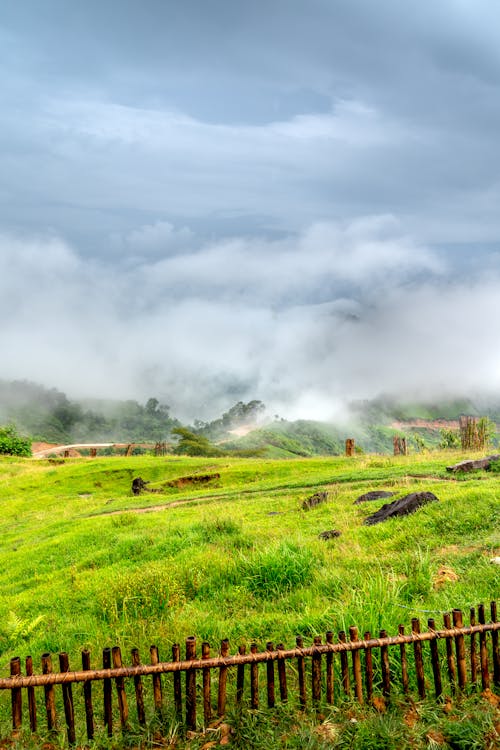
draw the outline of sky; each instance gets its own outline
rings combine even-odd
[[[420,399],[497,391],[500,372],[500,7],[495,0],[425,0],[412,4],[394,0],[181,0],[0,0],[0,374],[3,379],[26,379],[62,389],[73,397],[159,398],[185,419],[214,417],[237,400],[262,399],[272,411],[292,417],[334,418],[348,402],[384,394]]]

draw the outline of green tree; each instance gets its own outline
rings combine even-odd
[[[172,434],[178,436],[179,440],[177,445],[174,450],[176,454],[196,456],[221,456],[225,453],[210,442],[206,437],[192,432],[186,428],[182,427],[177,427],[172,430]]]
[[[15,426],[11,424],[0,427],[0,454],[24,456],[31,456],[31,439],[19,435]]]

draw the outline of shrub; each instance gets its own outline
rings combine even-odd
[[[31,439],[19,435],[14,425],[8,425],[4,426],[0,426],[0,454],[23,456],[31,456]]]

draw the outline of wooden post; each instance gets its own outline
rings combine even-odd
[[[286,666],[284,658],[278,658],[278,675],[280,694],[280,698],[282,702],[286,702],[288,699],[287,683],[286,672]],[[280,642],[277,646],[278,653],[284,651],[284,644]]]
[[[134,678],[134,682],[136,701],[136,705],[138,722],[140,726],[145,726],[146,722],[142,679],[140,675],[136,675]],[[141,665],[139,652],[137,648],[133,648],[131,651],[132,663],[133,666],[137,666]]]
[[[463,691],[465,688],[467,679],[466,672],[466,657],[464,637],[463,635],[456,635],[455,639],[456,657],[458,673],[458,679],[459,689]],[[459,628],[463,628],[463,616],[461,610],[455,608],[452,613],[454,627]]]
[[[393,454],[396,456],[400,454],[400,438],[397,436],[393,436]]]
[[[314,652],[312,656],[312,699],[315,706],[317,707],[321,700],[321,652]],[[321,645],[321,637],[315,636],[313,641],[315,646]]]
[[[478,655],[477,657],[477,638],[474,632],[470,637],[470,656],[471,678],[471,685],[475,688],[477,681]],[[475,608],[471,606],[470,611],[470,625],[475,627],[476,623],[476,617]]]
[[[224,716],[226,711],[227,685],[227,675],[228,667],[222,666],[219,670],[218,697],[217,713],[219,717]],[[220,655],[224,658],[228,656],[229,652],[229,643],[228,639],[223,639],[221,642],[221,646]]]
[[[409,691],[409,682],[407,660],[406,650],[406,646],[403,642],[400,646],[401,674],[402,684],[402,688],[405,695],[407,695]],[[404,635],[405,631],[404,625],[400,624],[398,627],[398,631],[399,635]]]
[[[385,698],[389,698],[390,694],[390,667],[388,653],[388,645],[382,645],[380,650],[381,654],[382,689],[383,695]],[[384,629],[379,632],[379,637],[384,640],[387,636],[387,633]]]
[[[484,690],[489,689],[490,685],[488,662],[487,642],[486,640],[487,636],[486,632],[482,632],[479,634],[480,652],[480,661],[481,669],[482,689]],[[478,606],[478,618],[480,624],[485,624],[485,609],[483,603]]]
[[[56,729],[56,714],[55,703],[54,686],[49,684],[44,686],[45,702],[47,721],[47,727],[49,732]],[[50,653],[44,653],[42,656],[42,674],[48,674],[52,672],[52,662]]]
[[[418,692],[420,699],[425,699],[426,695],[425,684],[424,668],[422,648],[422,642],[418,640],[414,642],[414,654],[416,671]],[[418,618],[412,618],[412,632],[417,635],[420,634],[420,622]]]
[[[116,677],[115,680],[120,718],[122,730],[128,730],[128,715],[129,717],[128,705],[125,690],[123,677]],[[112,659],[114,668],[122,668],[122,659],[120,647],[116,646],[112,648]]]
[[[407,439],[406,437],[402,437],[401,440],[401,453],[406,456],[408,454],[407,443]]]
[[[32,686],[27,688],[28,705],[29,713],[30,725],[30,729],[34,734],[37,730],[37,713],[35,695],[35,690]],[[33,664],[32,657],[28,656],[25,663],[26,669],[26,676],[33,676]]]
[[[340,654],[341,668],[342,682],[343,690],[345,695],[349,695],[350,691],[350,685],[349,670],[347,653],[345,651],[341,651]],[[338,637],[340,642],[345,644],[346,640],[346,635],[344,631],[340,631]]]
[[[275,704],[275,686],[274,663],[272,660],[266,662],[267,691],[267,698],[268,708],[274,708]],[[274,645],[270,640],[266,645],[266,649],[269,653],[274,651]]]
[[[373,663],[372,648],[365,649],[365,683],[367,703],[371,703],[373,698]],[[364,639],[368,641],[371,640],[371,634],[369,630],[364,633]]]
[[[74,745],[76,742],[76,737],[74,719],[74,708],[71,683],[62,683],[63,702],[65,717],[67,728],[68,745]],[[60,672],[69,672],[69,661],[67,653],[63,652],[59,654],[59,660]]]
[[[13,736],[18,737],[22,724],[22,688],[11,688],[11,695],[12,720]],[[21,666],[20,657],[15,657],[10,660],[10,674],[12,678],[14,678],[21,675]]]
[[[251,663],[250,671],[251,685],[251,709],[257,710],[259,706],[259,687],[258,664],[256,661],[255,663]],[[250,648],[251,654],[256,654],[258,650],[256,643],[252,643]]]
[[[303,656],[297,656],[297,665],[299,688],[299,705],[301,710],[305,710],[306,704],[306,681],[305,664],[305,660]],[[296,644],[297,648],[302,649],[303,647],[303,638],[300,636],[296,636]]]
[[[453,695],[456,690],[456,672],[452,644],[452,637],[447,635],[445,639],[446,645],[446,650],[448,674],[450,685],[450,689]],[[451,621],[449,613],[445,613],[443,617],[444,625],[445,629],[451,629]]]
[[[176,718],[179,723],[182,723],[182,700],[181,677],[180,672],[174,672],[173,677],[173,684],[174,702]],[[172,645],[172,661],[176,662],[180,661],[180,645],[176,643]]]
[[[334,702],[334,680],[333,657],[333,652],[328,652],[326,655],[326,701],[331,706]],[[326,634],[326,642],[329,644],[333,644],[333,632],[329,630]]]
[[[155,712],[161,716],[162,712],[163,700],[161,678],[161,674],[153,674],[152,677]],[[155,645],[150,645],[150,662],[153,666],[159,663],[159,656],[158,647]]]
[[[245,664],[238,664],[237,669],[236,694],[236,701],[238,706],[241,706],[243,697],[244,689],[244,684]],[[238,649],[238,653],[242,656],[246,654],[246,649],[245,645],[240,645]]]
[[[440,667],[439,654],[437,640],[431,640],[430,643],[431,661],[433,673],[435,695],[437,699],[442,695],[442,684]],[[428,618],[428,624],[429,630],[436,630],[434,618]]]
[[[499,640],[499,635],[497,630],[493,630],[491,634],[492,641],[493,663],[493,680],[496,687],[500,686],[500,663]],[[497,615],[497,604],[495,600],[490,603],[491,621],[494,623],[498,622]]]
[[[84,703],[85,707],[87,739],[92,740],[94,736],[94,716],[92,698],[92,681],[88,681],[83,684]],[[82,651],[82,667],[83,671],[89,671],[91,668],[91,655],[89,650],[86,649]]]
[[[204,723],[206,727],[210,722],[212,717],[211,698],[211,676],[210,669],[205,668],[203,671],[203,695],[204,717]],[[206,641],[202,643],[202,659],[210,659],[210,644]]]
[[[97,454],[97,448],[93,447],[91,447],[89,453],[91,458],[96,458]]]
[[[196,673],[194,669],[188,669],[186,672],[186,724],[189,730],[196,730]],[[186,660],[189,661],[196,659],[196,639],[193,635],[186,639]]]
[[[107,734],[111,738],[113,730],[112,707],[112,683],[110,678],[105,678],[103,681],[103,702],[104,724],[107,728]],[[111,669],[111,649],[108,647],[103,649],[103,669]]]
[[[345,450],[346,456],[350,457],[354,456],[355,452],[355,440],[351,438],[347,438],[345,444]]]
[[[361,705],[363,702],[362,678],[361,667],[361,658],[359,649],[352,651],[352,663],[354,687],[357,700]],[[350,641],[355,642],[359,640],[358,635],[358,628],[350,625],[349,632]]]

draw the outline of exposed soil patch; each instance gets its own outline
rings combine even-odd
[[[177,479],[166,482],[164,486],[169,487],[174,487],[181,489],[187,486],[192,485],[205,484],[215,480],[220,479],[220,473],[212,473],[214,474],[198,475],[194,475],[182,477]]]

